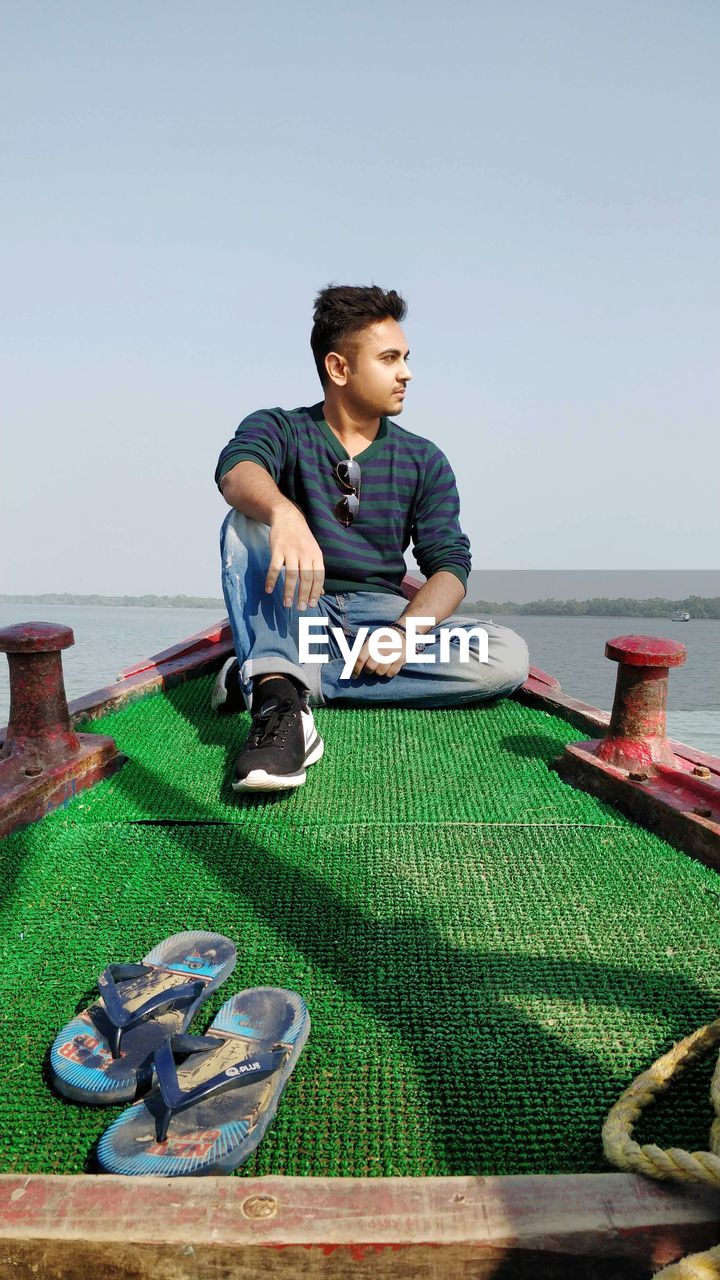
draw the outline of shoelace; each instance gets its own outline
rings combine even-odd
[[[254,719],[251,735],[253,748],[259,748],[274,742],[279,738],[278,746],[284,747],[284,738],[289,730],[291,720],[296,718],[297,713],[295,703],[289,698],[274,703],[270,701],[262,706]]]

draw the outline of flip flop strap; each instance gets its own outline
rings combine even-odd
[[[98,978],[98,987],[102,996],[105,1012],[111,1025],[108,1041],[113,1057],[119,1058],[122,1035],[124,1031],[140,1022],[151,1013],[173,1004],[181,1008],[195,1000],[205,988],[205,982],[201,979],[195,979],[187,983],[154,994],[132,1011],[128,1010],[117,982],[143,977],[154,971],[150,966],[139,964],[110,964]]]
[[[256,1054],[244,1059],[238,1059],[236,1063],[189,1090],[183,1092],[179,1083],[173,1053],[188,1052],[184,1045],[194,1037],[178,1036],[162,1043],[154,1052],[153,1061],[163,1106],[158,1112],[155,1119],[157,1142],[163,1142],[167,1136],[169,1124],[173,1116],[199,1102],[250,1082],[254,1083],[270,1075],[280,1067],[286,1058],[289,1050],[284,1049]],[[220,1043],[217,1037],[197,1037],[197,1050],[208,1048],[208,1040],[214,1048]],[[178,1046],[180,1039],[184,1042],[182,1047]]]

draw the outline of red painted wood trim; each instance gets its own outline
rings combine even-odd
[[[710,1191],[661,1185],[626,1174],[478,1178],[202,1178],[173,1179],[96,1176],[0,1176],[0,1274],[14,1274],[7,1265],[59,1244],[70,1275],[74,1258],[104,1245],[117,1267],[129,1246],[136,1271],[112,1267],[112,1275],[169,1275],[159,1259],[175,1258],[174,1277],[198,1275],[198,1262],[213,1254],[224,1260],[243,1259],[247,1266],[223,1275],[421,1275],[386,1263],[424,1256],[433,1276],[470,1275],[467,1266],[516,1255],[548,1260],[553,1268],[532,1271],[533,1276],[587,1274],[576,1271],[583,1258],[615,1258],[614,1277],[636,1276],[639,1261],[650,1270],[718,1239],[718,1198]],[[316,1256],[319,1268],[278,1272],[279,1258],[289,1252]],[[323,1261],[331,1257],[342,1270],[326,1269]],[[462,1263],[465,1270],[444,1267],[444,1254],[453,1265]]]
[[[218,668],[232,651],[232,641],[209,644],[208,650],[199,650],[151,665],[110,685],[76,699],[69,704],[71,723],[76,725],[84,721],[91,721],[119,708],[136,699],[150,693],[171,687],[193,676],[208,673]]]
[[[602,710],[568,695],[562,691],[559,685],[557,689],[543,687],[540,682],[529,679],[513,696],[524,705],[547,712],[567,721],[584,733],[589,733],[596,737],[599,733],[603,735],[610,722],[610,713]]]
[[[522,687],[527,690],[544,694],[561,690],[560,682],[554,677],[545,672],[541,669],[530,665],[528,679]]]
[[[118,681],[194,654],[202,655],[204,659],[208,659],[218,652],[217,646],[226,646],[232,643],[232,639],[229,621],[225,618],[163,651],[122,670],[118,676]]]

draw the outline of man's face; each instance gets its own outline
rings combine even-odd
[[[342,397],[349,407],[365,417],[395,416],[403,410],[406,385],[412,376],[406,362],[409,352],[403,331],[398,322],[388,318],[355,335],[344,364],[341,382],[334,376],[333,381],[342,388]]]

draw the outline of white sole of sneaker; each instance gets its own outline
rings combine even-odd
[[[232,789],[239,792],[256,791],[274,791],[295,789],[303,785],[306,780],[306,768],[320,760],[324,753],[324,742],[317,734],[309,748],[302,769],[292,774],[280,775],[275,775],[259,769],[251,771],[246,777],[232,783]]]

